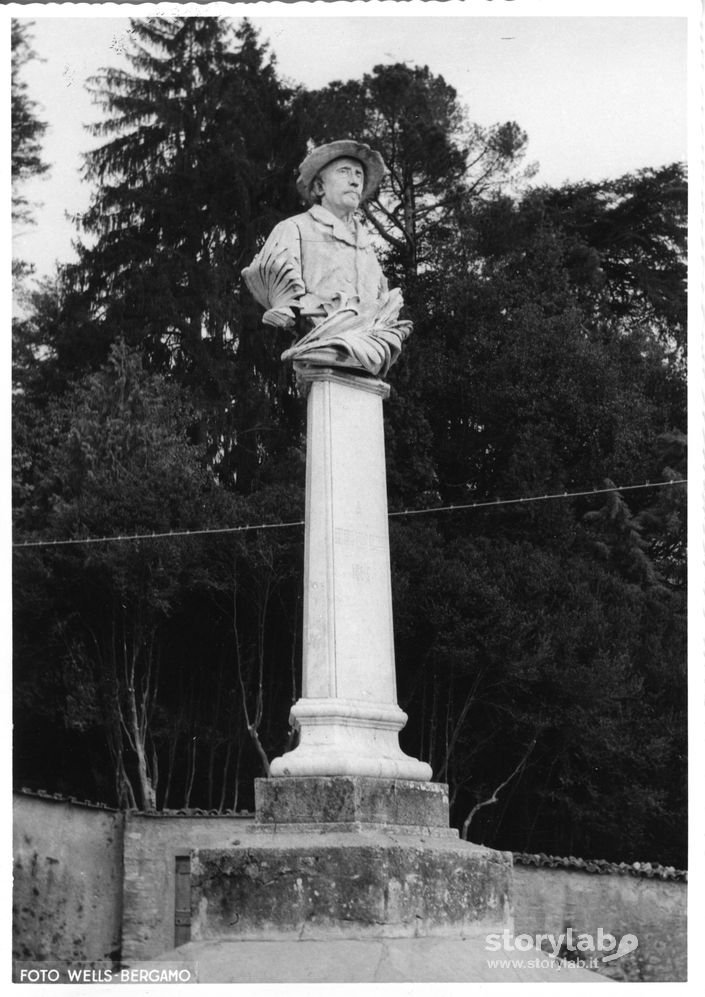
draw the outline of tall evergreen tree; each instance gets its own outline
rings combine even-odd
[[[49,167],[42,157],[42,140],[47,128],[47,123],[39,118],[39,104],[29,96],[29,88],[23,77],[23,71],[30,62],[38,57],[32,46],[31,30],[32,22],[13,19],[11,24],[11,200],[13,229],[16,234],[21,226],[34,224],[34,205],[28,201],[25,191],[25,184],[30,180],[46,173]],[[34,267],[17,256],[13,249],[12,274],[14,304],[19,312],[25,307],[28,294],[26,279],[33,273]],[[23,341],[23,332],[19,316],[12,314],[13,352],[18,360],[27,349]]]
[[[27,83],[22,78],[22,71],[29,62],[38,57],[31,46],[31,22],[13,19],[11,23],[11,46],[12,52],[11,75],[11,165],[12,187],[12,216],[14,224],[32,222],[32,210],[22,190],[22,186],[28,179],[45,173],[49,168],[42,158],[41,141],[48,125],[38,117],[39,104],[30,97]]]
[[[229,480],[237,473],[244,488],[256,470],[258,443],[238,438],[238,429],[273,421],[252,394],[251,381],[259,381],[275,410],[286,409],[292,386],[279,383],[272,343],[262,335],[254,306],[241,299],[240,272],[273,222],[293,208],[291,177],[301,152],[289,91],[279,83],[273,62],[248,21],[235,28],[225,18],[138,18],[131,22],[130,70],[106,69],[92,81],[94,95],[107,115],[93,130],[109,141],[86,156],[86,179],[97,185],[93,202],[80,221],[94,241],[82,247],[80,262],[67,274],[75,297],[88,303],[92,324],[141,347],[150,366],[180,380],[204,414],[197,430],[219,472]]]

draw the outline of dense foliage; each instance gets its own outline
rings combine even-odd
[[[87,175],[96,185],[79,260],[34,295],[33,308],[15,327],[14,482],[15,550],[16,776],[19,783],[146,809],[253,806],[252,782],[289,743],[288,708],[300,693],[304,412],[289,370],[277,361],[285,343],[263,328],[237,276],[274,221],[298,210],[293,180],[307,143],[341,137],[336,121],[383,150],[392,167],[388,184],[367,210],[389,268],[403,284],[415,331],[391,377],[386,423],[389,507],[425,511],[390,519],[400,704],[411,717],[401,743],[450,785],[453,820],[471,839],[508,849],[685,865],[685,494],[683,485],[627,490],[624,486],[685,478],[685,174],[679,163],[597,183],[530,189],[521,166],[527,139],[516,124],[473,127],[452,88],[426,67],[389,66],[312,93],[285,86],[251,25],[214,18],[135,19],[130,73],[107,69],[93,84],[105,111],[105,144],[87,157]]]

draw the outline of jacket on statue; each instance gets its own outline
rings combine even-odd
[[[294,328],[296,308],[304,321],[304,336],[282,355],[282,359],[349,366],[383,377],[398,357],[402,343],[411,330],[411,322],[397,319],[403,303],[399,289],[389,290],[368,232],[356,217],[349,226],[320,205],[314,205],[306,212],[283,221],[275,226],[261,250],[243,274],[249,289],[265,310],[264,324],[286,328]]]

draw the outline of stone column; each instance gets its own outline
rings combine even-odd
[[[271,763],[271,776],[355,776],[422,781],[431,779],[431,767],[402,753],[397,738],[408,717],[397,705],[394,653],[382,401],[389,395],[389,387],[379,379],[334,368],[298,366],[297,374],[303,390],[308,390],[307,457],[302,696],[290,713],[300,732],[299,746]]]

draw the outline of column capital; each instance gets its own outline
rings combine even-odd
[[[390,393],[390,386],[382,380],[370,375],[349,371],[341,367],[330,367],[299,363],[294,363],[297,385],[305,396],[308,392],[312,383],[321,381],[342,384],[355,389],[372,393],[387,399]]]

